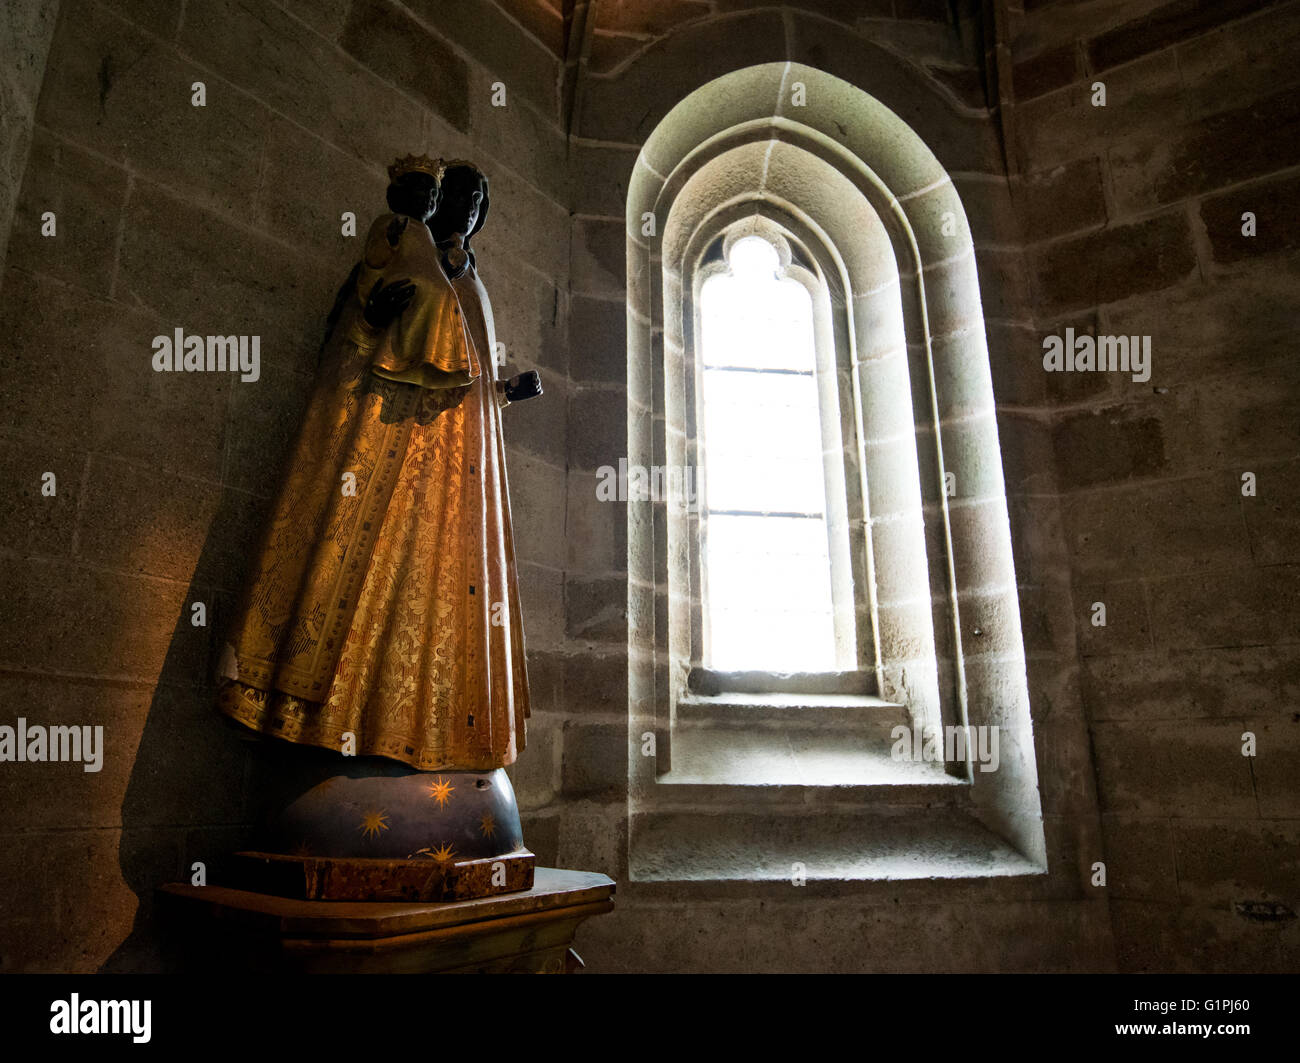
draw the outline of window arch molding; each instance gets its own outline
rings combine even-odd
[[[917,722],[1000,727],[1005,753],[1001,772],[967,775],[980,818],[1032,859],[1042,859],[1043,842],[1018,603],[991,381],[972,239],[960,199],[942,166],[918,136],[879,100],[831,75],[796,63],[769,63],[733,72],[697,89],[665,116],[646,142],[633,170],[627,201],[629,462],[650,465],[687,464],[685,376],[689,257],[731,213],[776,215],[842,285],[855,414],[866,468],[864,499],[875,555],[892,559],[871,576],[880,598],[881,694],[905,700]],[[682,515],[651,501],[629,503],[630,738],[653,731],[668,750],[682,662],[691,660],[690,626],[674,622],[689,607],[687,526]],[[654,760],[634,755],[629,766],[629,798],[634,814],[656,804]],[[794,83],[803,83],[805,107],[790,106]]]
[[[787,128],[778,140],[756,122],[710,141],[678,168],[691,171],[683,180],[667,182],[658,207],[665,217],[659,255],[662,282],[662,336],[665,371],[661,410],[669,465],[684,465],[692,455],[683,431],[690,408],[689,314],[686,305],[697,251],[729,212],[754,202],[799,222],[844,279],[846,350],[845,408],[852,411],[857,448],[845,451],[846,463],[855,468],[871,525],[863,537],[862,631],[872,630],[874,683],[869,691],[906,705],[913,722],[922,728],[962,722],[964,709],[954,686],[941,684],[939,668],[954,658],[936,638],[935,613],[952,618],[951,597],[936,603],[928,573],[943,571],[944,559],[927,566],[918,443],[929,442],[933,462],[935,432],[917,435],[916,424],[924,425],[908,374],[921,363],[908,358],[908,315],[902,301],[896,239],[863,189],[876,189],[867,168],[855,160],[851,177],[831,162],[836,152],[807,150],[808,139]],[[698,604],[698,584],[687,586],[681,565],[673,560],[660,571],[669,588],[668,645],[672,689],[663,741],[671,756],[675,712],[672,697],[682,687],[681,674],[691,663],[684,654],[687,612],[681,600],[690,593],[692,613]],[[667,515],[667,558],[679,558],[694,545],[690,519]],[[930,514],[937,542],[946,542],[942,503]],[[912,341],[924,339],[913,314]],[[942,479],[932,465],[931,485]]]

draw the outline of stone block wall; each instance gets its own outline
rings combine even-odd
[[[1298,387],[1295,333],[1299,235],[1294,204],[1300,7],[1294,3],[1025,2],[1009,19],[1010,94],[1004,98],[1012,193],[1030,266],[1036,339],[1063,331],[1151,337],[1151,379],[1139,383],[1123,372],[1034,373],[1031,349],[1016,357],[1040,393],[1024,395],[1025,412],[1051,435],[1039,459],[1055,468],[1067,560],[1068,606],[1077,635],[1079,681],[1093,747],[1118,967],[1124,970],[1294,970],[1300,953],[1296,763],[1300,752],[1300,547],[1297,543]],[[1012,533],[1030,536],[1044,493],[1033,487]],[[1256,735],[1257,756],[1243,757],[1243,733]],[[1106,605],[1105,627],[1092,623],[1097,601]],[[1255,215],[1256,235],[1243,235],[1245,212]],[[1255,494],[1242,492],[1246,473],[1255,474]],[[1105,87],[1105,106],[1093,105],[1098,82]]]
[[[0,38],[6,42],[6,58],[0,78],[0,270],[4,265],[6,246],[21,183],[31,145],[33,121],[51,39],[57,18],[58,3],[15,2],[6,5],[0,16]]]
[[[476,159],[492,176],[492,211],[477,248],[512,367],[541,371],[546,397],[506,412],[510,471],[536,701],[528,756],[518,770],[524,803],[545,803],[558,785],[565,537],[569,245],[565,140],[559,124],[559,15],[536,3],[535,24],[497,4],[226,0],[197,4],[69,0],[50,24],[49,64],[6,94],[31,97],[30,157],[18,191],[0,303],[5,507],[0,559],[8,589],[0,620],[0,679],[8,722],[103,724],[107,751],[99,774],[71,764],[5,764],[0,779],[5,857],[0,863],[0,970],[154,969],[160,961],[150,906],[155,885],[188,877],[193,860],[217,873],[222,856],[246,840],[274,764],[221,723],[212,708],[214,652],[307,395],[326,314],[357,253],[357,240],[341,235],[343,211],[355,211],[360,234],[385,207],[386,163],[407,151]],[[188,332],[261,335],[261,379],[250,384],[208,374],[153,373],[151,338],[179,327]],[[45,5],[26,4],[34,40]],[[41,236],[41,214],[56,213],[56,236]],[[207,627],[191,626],[193,603],[205,603]],[[493,83],[504,82],[507,106],[492,106]],[[42,495],[43,473],[55,473],[55,496]],[[206,106],[192,106],[194,83],[204,83]]]

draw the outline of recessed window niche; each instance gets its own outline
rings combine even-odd
[[[865,92],[809,66],[775,63],[739,70],[700,87],[664,117],[643,147],[630,182],[628,204],[629,463],[703,470],[698,505],[651,500],[629,502],[629,855],[634,880],[785,879],[797,861],[811,878],[857,879],[1039,873],[1044,851],[1014,569],[974,251],[962,203],[936,157],[894,113]],[[754,312],[783,342],[759,342],[724,304],[746,262],[764,258],[770,299],[790,299],[785,316]],[[721,645],[710,609],[789,623],[802,610],[807,628],[798,647]],[[772,434],[765,469],[726,466],[726,437],[753,433],[742,412],[747,402]],[[794,569],[811,557],[821,581],[800,596],[763,568],[783,534]],[[913,734],[959,732],[969,739],[938,759],[900,755],[899,727]],[[975,735],[997,728],[997,763],[977,762]],[[763,514],[784,514],[788,527],[759,534]],[[746,618],[731,615],[727,632],[743,637]],[[789,106],[795,82],[804,85],[804,106]],[[747,566],[767,590],[744,587]],[[836,814],[808,816],[830,800]]]

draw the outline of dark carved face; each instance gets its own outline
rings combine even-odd
[[[440,189],[438,181],[432,175],[421,172],[409,172],[399,177],[389,185],[387,196],[389,207],[395,213],[411,217],[426,223],[439,207]]]
[[[448,170],[444,176],[442,197],[430,227],[436,239],[445,240],[457,234],[468,236],[473,230],[479,218],[484,199],[483,183],[479,175],[472,169],[458,167]]]

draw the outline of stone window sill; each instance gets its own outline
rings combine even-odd
[[[856,787],[928,784],[942,786],[964,784],[963,780],[947,774],[942,764],[892,760],[892,729],[898,725],[911,726],[906,708],[870,695],[769,693],[761,694],[687,695],[678,700],[671,744],[671,769],[657,777],[658,784],[672,785],[760,787],[785,786],[816,787]]]
[[[878,814],[807,809],[799,813],[763,814],[652,811],[635,816],[633,828],[635,842],[630,851],[630,879],[640,882],[718,883],[729,882],[789,884],[797,878],[807,881],[858,882],[929,879],[978,879],[1042,875],[1046,869],[1023,855],[971,815],[947,809],[940,816],[924,809],[893,809]]]
[[[652,805],[633,815],[629,873],[633,881],[667,883],[789,883],[796,874],[807,882],[869,882],[924,879],[976,879],[1042,875],[1046,869],[1023,855],[980,820],[967,778],[946,773],[943,764],[892,760],[892,728],[912,725],[906,707],[871,695],[789,693],[684,695],[677,701],[670,770],[658,776]]]

